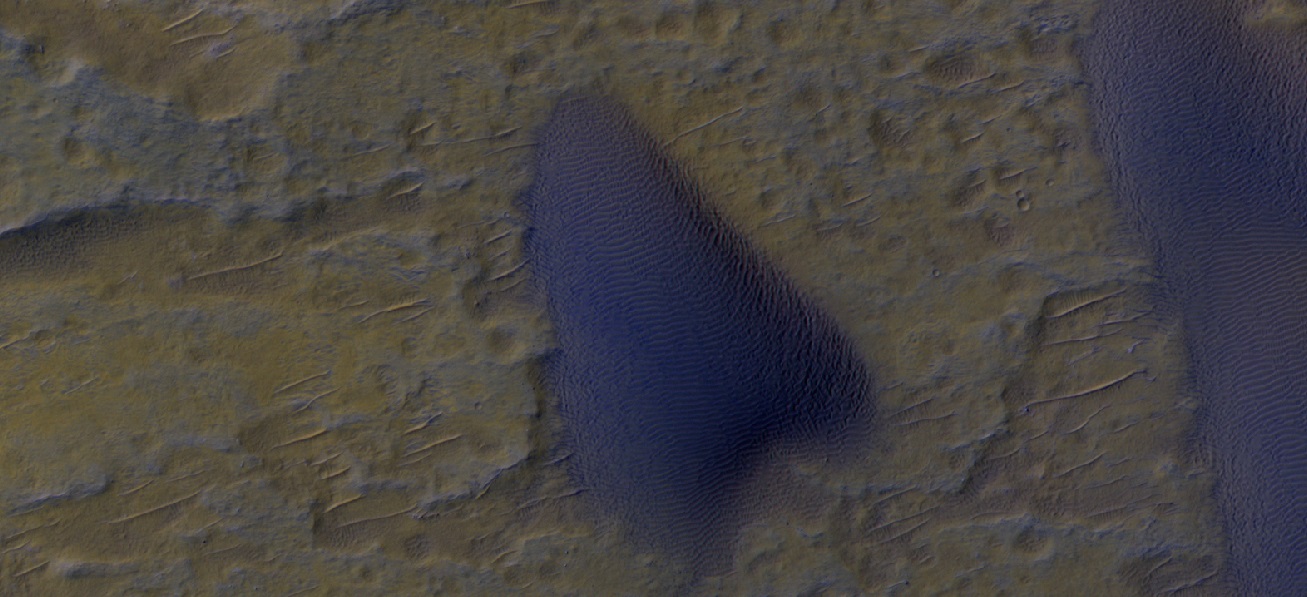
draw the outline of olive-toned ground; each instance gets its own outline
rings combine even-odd
[[[1086,118],[1086,90],[1073,49],[1092,24],[1093,3],[960,0],[735,3],[246,1],[110,2],[0,0],[0,231],[0,434],[0,593],[7,595],[118,595],[658,594],[685,588],[686,579],[581,512],[554,444],[552,400],[532,384],[535,359],[551,347],[549,323],[521,264],[522,219],[513,202],[532,177],[531,136],[565,89],[593,89],[615,94],[687,165],[717,207],[849,330],[877,374],[882,425],[866,462],[797,471],[818,507],[769,513],[743,529],[733,574],[700,580],[690,591],[707,594],[1110,595],[1213,592],[1223,549],[1209,499],[1212,479],[1184,443],[1192,422],[1174,321],[1150,308],[1149,261],[1121,230]]]

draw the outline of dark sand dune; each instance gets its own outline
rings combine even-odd
[[[1092,84],[1098,131],[1124,208],[1132,215],[1155,254],[1167,293],[1164,302],[1183,316],[1196,390],[1204,402],[1200,442],[1212,457],[1218,476],[1218,496],[1230,542],[1229,579],[1238,593],[1252,595],[1307,595],[1307,92],[1303,29],[1271,14],[1250,14],[1248,2],[1217,1],[1192,2],[1109,0],[1104,6],[1083,57]]]
[[[547,297],[560,348],[549,368],[549,383],[560,402],[576,476],[601,510],[629,525],[638,539],[696,567],[721,558],[733,539],[732,521],[752,506],[740,493],[768,455],[813,445],[836,449],[870,412],[871,382],[860,355],[827,316],[814,307],[706,206],[692,184],[617,105],[599,98],[564,99],[540,136],[537,180],[525,199],[533,227],[526,250]]]

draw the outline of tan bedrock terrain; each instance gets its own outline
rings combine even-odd
[[[1194,418],[1175,321],[1153,307],[1150,259],[1122,233],[1105,171],[1094,151],[1075,44],[1091,31],[1094,2],[997,0],[472,2],[0,0],[0,267],[0,595],[566,595],[695,593],[741,595],[1064,595],[1213,594],[1224,548],[1209,497],[1214,480],[1186,443]],[[523,217],[514,202],[533,177],[532,135],[567,89],[598,89],[620,98],[690,171],[715,206],[847,329],[877,376],[880,425],[868,460],[847,467],[795,470],[819,507],[770,513],[742,527],[732,573],[687,581],[584,513],[555,444],[557,411],[535,381],[538,358],[552,347],[550,323],[522,262]]]

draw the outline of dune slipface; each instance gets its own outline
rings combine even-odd
[[[1164,302],[1183,317],[1195,388],[1202,400],[1200,439],[1216,468],[1218,501],[1230,541],[1229,578],[1237,592],[1249,595],[1307,595],[1307,83],[1307,37],[1269,16],[1246,13],[1253,3],[1242,1],[1109,0],[1105,2],[1084,55],[1102,147],[1111,163],[1117,192],[1153,249],[1165,289]]]
[[[601,511],[622,521],[640,541],[690,562],[709,560],[731,544],[733,521],[753,504],[739,492],[768,456],[812,446],[838,450],[867,420],[871,411],[871,382],[861,357],[829,317],[816,308],[706,205],[695,187],[621,107],[603,98],[573,97],[562,101],[538,137],[538,176],[523,200],[532,225],[526,249],[557,332],[558,350],[547,366],[548,385],[558,400],[575,479]]]

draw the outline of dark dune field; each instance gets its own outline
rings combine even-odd
[[[1123,206],[1155,257],[1164,288],[1161,304],[1183,319],[1193,390],[1202,401],[1196,443],[1217,472],[1216,492],[1229,542],[1229,578],[1239,595],[1307,595],[1307,104],[1303,32],[1271,14],[1251,12],[1249,2],[1106,2],[1084,53],[1100,142],[1112,167],[1113,181]]]
[[[732,538],[734,519],[749,508],[742,490],[769,456],[822,441],[836,454],[855,444],[847,442],[871,417],[872,382],[862,358],[827,315],[818,310],[717,215],[688,178],[615,102],[595,97],[564,98],[540,136],[538,179],[524,199],[533,224],[526,248],[546,294],[560,345],[550,362],[547,382],[558,396],[579,485],[631,526],[635,534],[693,562],[722,562]]]

